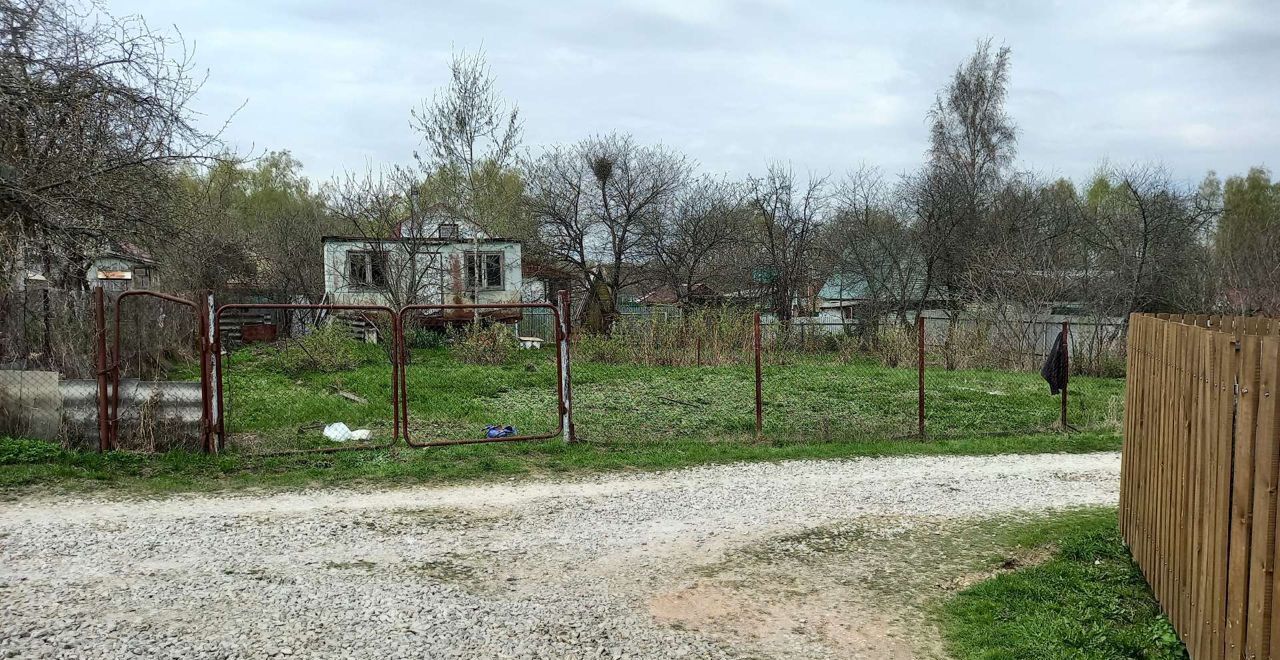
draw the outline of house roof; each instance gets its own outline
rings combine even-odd
[[[340,242],[373,243],[375,242],[390,243],[413,242],[444,245],[451,244],[468,244],[473,241],[469,239],[450,240],[432,237],[410,238],[374,238],[359,236],[328,235],[321,238],[321,243]],[[522,244],[522,240],[511,238],[492,237],[479,239],[479,243],[492,243],[497,242]]]
[[[680,297],[675,289],[667,286],[663,286],[648,292],[638,297],[636,302],[640,304],[655,305],[674,304],[680,301]],[[720,297],[720,293],[703,283],[695,283],[689,289],[688,298],[699,299],[715,298]]]
[[[551,264],[524,257],[521,262],[521,267],[522,277],[532,279],[571,279],[575,277],[573,273]]]
[[[817,295],[826,303],[837,302],[855,302],[873,300],[871,287],[865,278],[860,275],[849,273],[838,273],[831,276],[824,284]],[[918,276],[909,276],[905,287],[893,282],[885,284],[895,292],[902,290],[909,296],[915,298],[920,297],[925,287],[923,278]],[[944,293],[935,289],[931,297],[937,299],[947,298]]]
[[[98,257],[113,257],[137,262],[148,265],[153,265],[158,262],[146,251],[134,244],[126,242],[120,242],[100,253]]]

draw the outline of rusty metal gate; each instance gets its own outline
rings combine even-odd
[[[252,454],[278,454],[388,448],[400,437],[400,317],[391,307],[375,305],[238,303],[219,306],[213,317],[214,382],[213,407],[218,450],[229,449]],[[341,432],[339,422],[348,429]]]
[[[400,372],[401,427],[406,443],[412,447],[430,447],[467,444],[540,440],[563,436],[568,443],[574,441],[569,353],[568,301],[566,292],[561,291],[558,305],[550,303],[437,304],[404,306],[400,311],[402,334],[401,356],[406,361]],[[456,426],[474,422],[475,426],[465,429],[463,437],[444,437],[439,428],[446,420],[434,419],[434,434],[415,438],[413,408],[409,380],[411,349],[403,343],[405,334],[422,315],[437,323],[456,322],[471,314],[478,320],[481,312],[511,316],[510,312],[522,313],[527,310],[539,310],[550,314],[554,322],[555,405],[554,427],[532,430],[499,426],[496,434],[491,432],[492,425],[482,430],[474,420],[447,420]],[[525,369],[535,374],[539,373],[536,363],[526,362]],[[439,370],[422,369],[426,377],[439,377]],[[467,401],[468,406],[475,407],[479,402]],[[521,341],[533,344],[533,337]],[[500,328],[496,332],[507,332]],[[505,374],[510,378],[513,372]]]
[[[98,381],[108,389],[99,393],[100,411],[106,412],[104,428],[108,440],[101,445],[105,449],[125,448],[154,450],[193,444],[203,451],[211,451],[210,357],[207,340],[207,314],[201,313],[208,305],[209,297],[201,297],[199,302],[168,294],[144,290],[132,290],[121,293],[115,300],[112,345],[106,376]],[[127,317],[129,311],[141,312],[138,306],[143,301],[151,301],[162,309],[145,317],[139,313],[132,319]],[[189,358],[195,358],[198,372],[181,379],[183,365],[190,362]],[[134,325],[126,335],[123,327],[132,321]],[[126,305],[131,300],[140,301],[132,305]]]

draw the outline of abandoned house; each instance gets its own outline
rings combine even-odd
[[[369,304],[395,306],[407,304],[496,304],[520,302],[523,286],[520,241],[491,237],[462,223],[442,221],[421,225],[412,230],[404,228],[391,238],[329,236],[323,237],[324,288],[327,301],[334,304]],[[424,319],[442,322],[473,319],[473,312],[441,311],[420,314]],[[483,310],[482,317],[513,322],[520,318],[519,310]]]

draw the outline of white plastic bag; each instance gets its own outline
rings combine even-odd
[[[353,440],[357,440],[362,441],[370,439],[372,432],[367,429],[358,429],[350,433],[350,438]]]
[[[325,437],[335,442],[345,442],[353,438],[353,434],[347,425],[341,422],[337,422],[326,426],[323,432]]]

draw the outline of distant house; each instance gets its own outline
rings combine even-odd
[[[708,305],[719,304],[724,301],[725,296],[704,283],[696,283],[691,286],[681,285],[680,290],[667,286],[661,286],[639,296],[636,301],[637,305],[650,306],[663,306],[676,305],[682,302],[695,305]]]
[[[872,314],[885,314],[902,301],[914,307],[920,303],[925,288],[923,279],[911,276],[904,282],[888,282],[880,286],[879,292],[861,275],[846,273],[835,273],[823,285],[817,294],[819,314],[837,316],[844,320],[864,318]],[[948,296],[934,290],[923,302],[924,309],[944,308],[948,306]]]
[[[102,288],[107,291],[118,291],[153,288],[156,284],[157,261],[148,253],[137,246],[127,243],[119,243],[111,248],[103,251],[91,259],[86,272],[86,281],[89,288]]]
[[[577,279],[574,274],[556,266],[546,263],[525,258],[521,265],[522,284],[521,301],[530,303],[545,302],[555,302],[558,292],[562,290],[572,290],[574,284]]]
[[[461,223],[441,221],[429,226],[401,227],[392,238],[328,236],[322,238],[325,295],[329,302],[336,304],[368,304],[389,305],[411,300],[419,304],[495,304],[520,302],[523,287],[521,243],[516,240],[490,237]],[[485,315],[503,320],[518,318],[518,314],[493,312]],[[433,315],[445,320],[452,318],[473,318],[470,313]]]

